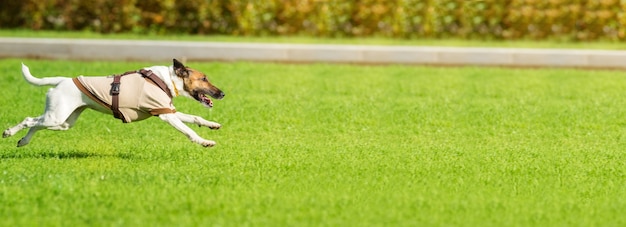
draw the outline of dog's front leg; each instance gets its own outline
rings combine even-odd
[[[220,124],[215,122],[209,121],[201,117],[180,112],[175,113],[178,118],[184,122],[192,124],[195,124],[199,126],[203,126],[207,127],[211,129],[217,129],[222,128]]]
[[[176,114],[161,114],[160,113],[159,118],[167,122],[172,126],[187,136],[191,141],[199,144],[206,147],[211,147],[215,145],[216,144],[214,141],[201,138],[198,134],[186,125],[184,123]]]

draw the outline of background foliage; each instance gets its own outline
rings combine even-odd
[[[603,40],[626,40],[626,17],[624,13],[626,2],[615,0],[427,0],[349,0],[345,1],[303,0],[141,0],[26,0],[22,1],[3,1],[0,10],[0,28],[15,28],[73,30],[88,30],[105,33],[129,32],[140,33],[158,33],[218,34],[239,35],[307,35],[329,37],[355,37],[378,36],[398,38],[444,38],[448,37],[472,39],[553,39],[570,41]]]

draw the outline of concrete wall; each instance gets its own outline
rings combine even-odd
[[[164,41],[124,40],[70,39],[5,38],[0,38],[0,57],[37,58],[90,60],[130,60],[153,61],[169,61],[173,58],[185,58],[191,60],[248,61],[306,62],[350,63],[363,64],[417,64],[440,65],[474,65],[495,66],[606,68],[626,69],[626,51],[589,50],[551,49],[491,48],[422,47],[416,46],[381,46],[359,45],[316,45],[294,44],[194,42]]]

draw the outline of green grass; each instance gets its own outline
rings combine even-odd
[[[151,40],[194,41],[229,42],[281,43],[320,44],[371,45],[396,45],[419,46],[440,46],[463,47],[494,47],[517,48],[541,48],[598,49],[621,50],[626,49],[625,42],[613,41],[575,42],[571,41],[551,40],[540,41],[536,40],[520,40],[510,41],[488,40],[471,40],[447,38],[448,39],[434,39],[430,38],[420,39],[396,39],[380,37],[356,38],[331,38],[304,36],[237,36],[215,35],[203,35],[171,34],[167,35],[123,33],[121,34],[103,34],[86,31],[46,31],[16,30],[0,29],[0,37],[54,38],[110,39]]]
[[[292,65],[249,63],[208,63],[190,62],[190,66],[204,71],[227,95],[208,111],[192,100],[177,98],[175,102],[179,111],[191,113],[222,123],[223,128],[217,131],[193,127],[202,137],[217,141],[217,147],[207,149],[190,142],[181,134],[156,118],[125,125],[109,116],[86,110],[73,129],[64,132],[40,131],[26,147],[14,148],[23,131],[0,142],[0,226],[112,226],[474,226],[622,226],[626,224],[626,165],[626,102],[623,94],[626,89],[626,77],[620,71],[585,71],[569,69],[515,69],[467,67],[449,68],[394,66],[314,65]],[[94,62],[0,59],[2,96],[0,118],[5,128],[43,111],[45,88],[33,87],[22,80],[18,63],[25,61],[35,76],[62,75],[96,75],[118,73],[158,63],[152,62]]]

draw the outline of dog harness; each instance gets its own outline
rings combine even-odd
[[[121,119],[123,123],[128,123],[145,119],[151,116],[157,116],[161,114],[172,113],[176,112],[172,104],[172,96],[164,82],[150,70],[142,69],[140,70],[127,72],[123,74],[104,77],[90,77],[80,76],[72,79],[80,91],[90,98],[104,107],[111,110],[115,118]]]

